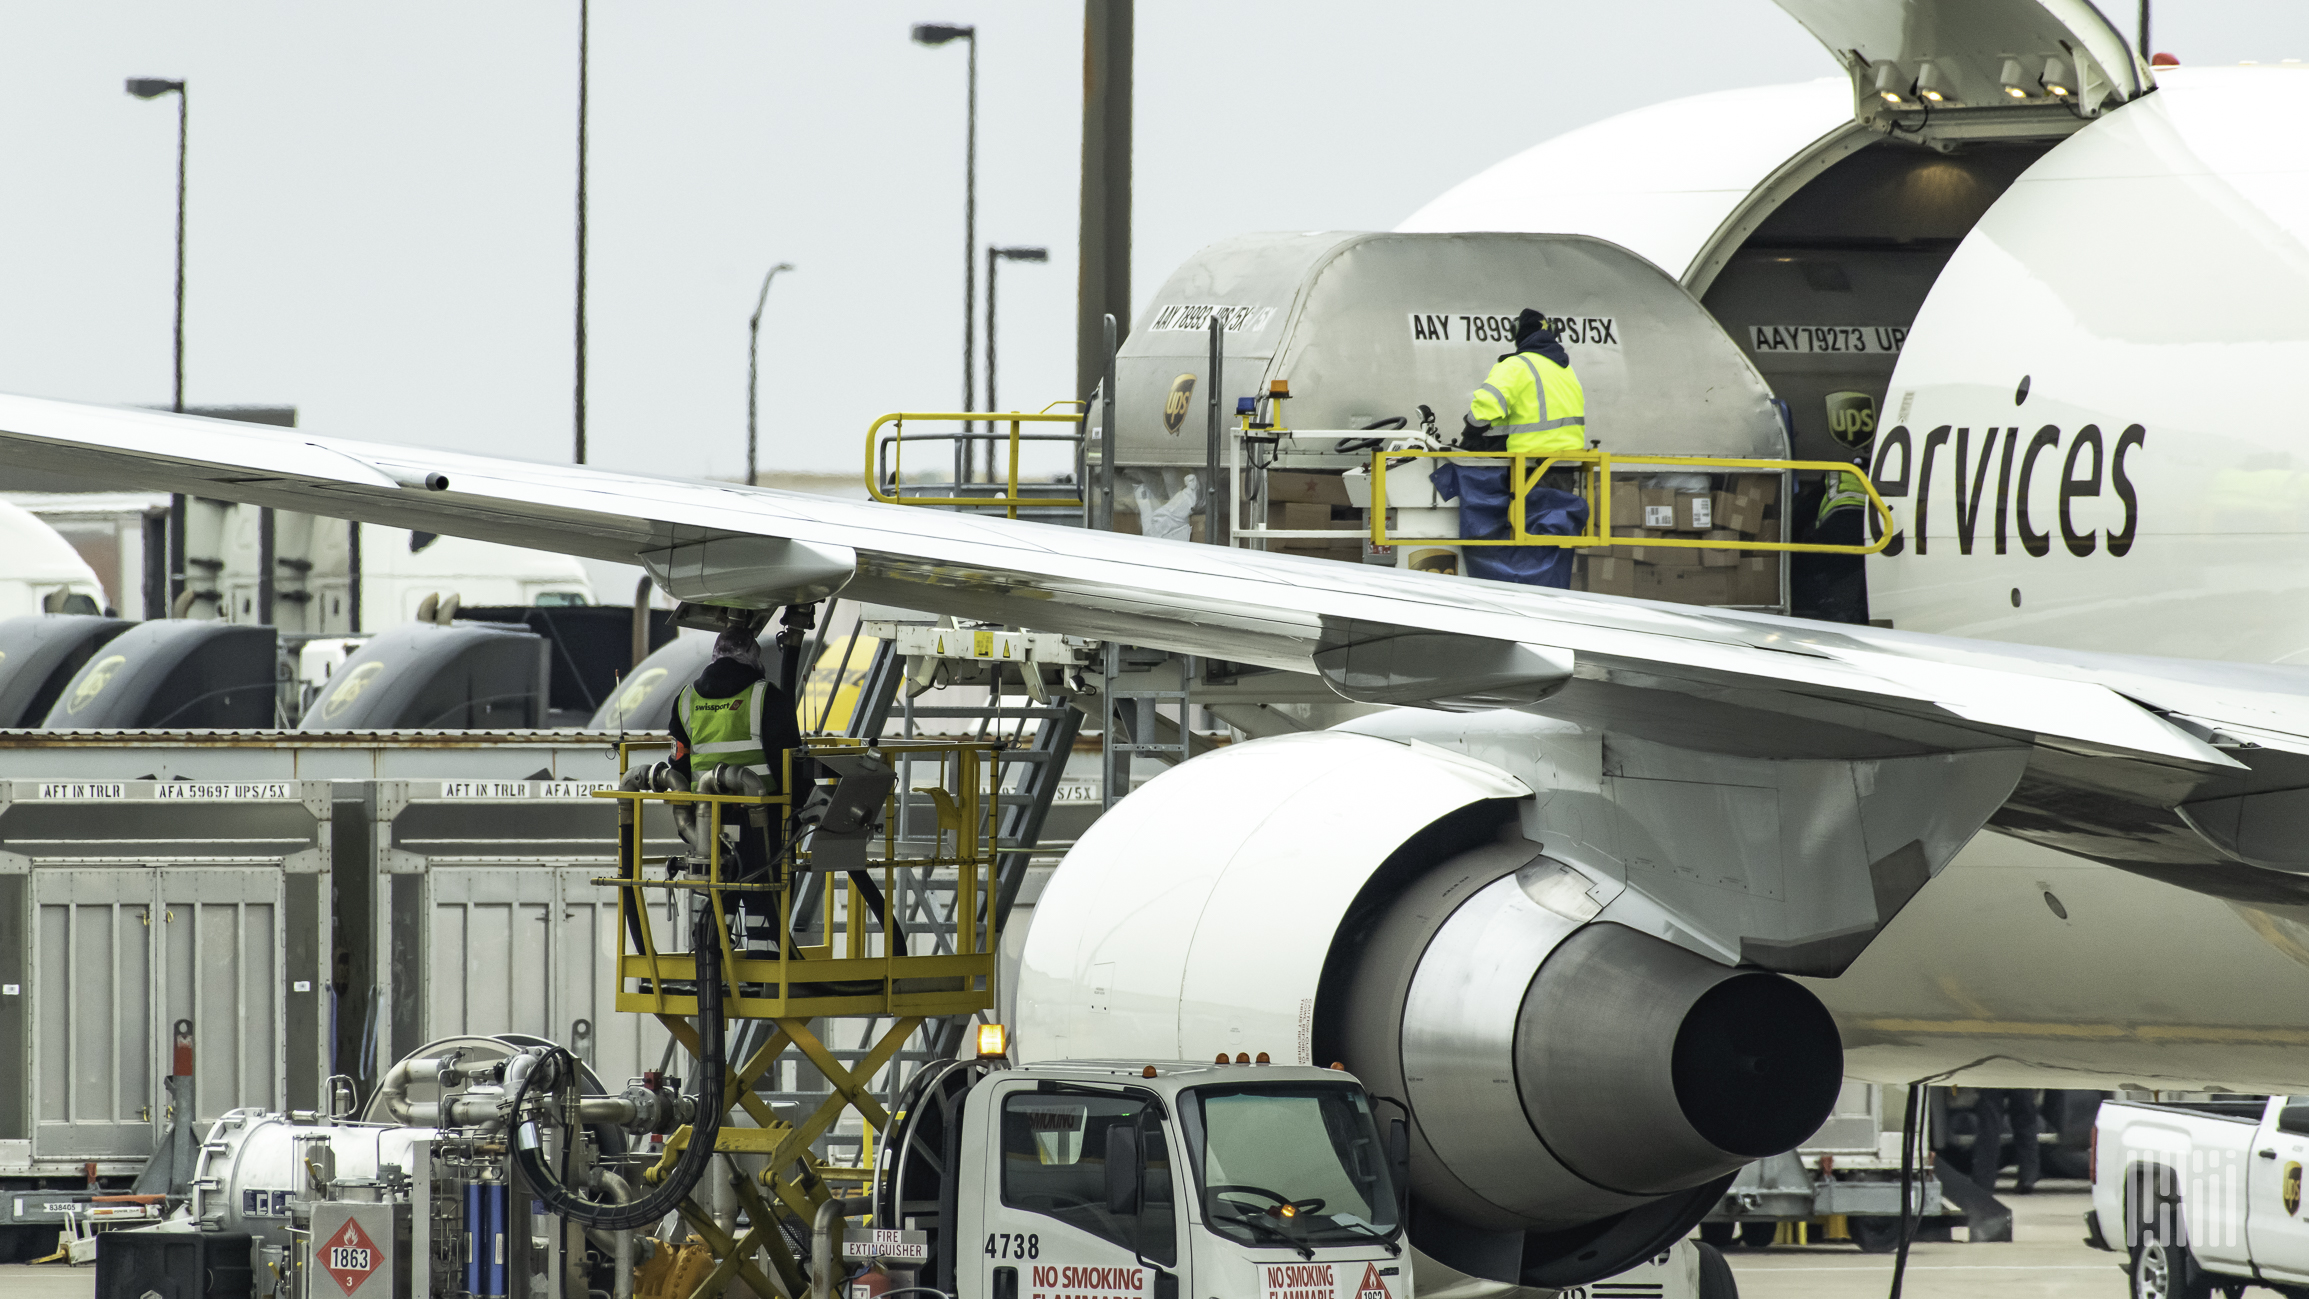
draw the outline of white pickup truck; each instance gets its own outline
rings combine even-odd
[[[2251,1284],[2271,1287],[2289,1296],[2309,1295],[2309,1217],[2303,1216],[2303,1169],[2309,1162],[2309,1096],[2271,1096],[2165,1103],[2104,1101],[2096,1119],[2092,1150],[2093,1207],[2086,1218],[2088,1244],[2127,1252],[2132,1294],[2138,1299],[2206,1299],[2216,1291],[2235,1299]]]

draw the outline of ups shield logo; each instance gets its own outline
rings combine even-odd
[[[1875,400],[1871,394],[1857,391],[1845,391],[1828,394],[1825,400],[1830,433],[1843,445],[1855,449],[1866,447],[1872,441],[1876,431],[1877,415]]]
[[[2285,1213],[2289,1216],[2296,1214],[2300,1206],[2302,1186],[2302,1165],[2297,1162],[2288,1162],[2284,1167],[2281,1180],[2281,1199]]]
[[[1166,431],[1175,435],[1179,432],[1187,415],[1197,376],[1190,374],[1180,374],[1173,381],[1168,391],[1164,405],[1163,420]]]

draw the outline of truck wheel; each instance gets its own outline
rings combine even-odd
[[[1853,1216],[1848,1219],[1848,1226],[1852,1239],[1861,1252],[1874,1254],[1895,1252],[1898,1246],[1900,1221],[1897,1217],[1881,1216]]]
[[[1696,1293],[1697,1299],[1738,1299],[1738,1289],[1735,1277],[1728,1263],[1718,1249],[1704,1242],[1694,1245],[1698,1258],[1698,1281]]]
[[[1737,1233],[1736,1224],[1729,1222],[1704,1222],[1699,1225],[1698,1234],[1701,1241],[1719,1250],[1733,1246]]]
[[[1773,1221],[1739,1223],[1739,1233],[1741,1244],[1746,1247],[1759,1249],[1771,1246],[1775,1240],[1779,1224]]]
[[[2195,1266],[2185,1245],[2163,1241],[2153,1227],[2144,1227],[2132,1257],[2130,1292],[2134,1299],[2211,1299],[2213,1288],[2210,1280]]]

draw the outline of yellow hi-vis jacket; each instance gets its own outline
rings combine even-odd
[[[1584,388],[1572,369],[1533,352],[1519,352],[1500,360],[1471,396],[1470,411],[1474,420],[1490,424],[1493,435],[1505,435],[1509,453],[1552,454],[1586,449]]]
[[[1849,508],[1866,510],[1869,499],[1856,474],[1839,470],[1830,476],[1817,517],[1818,521],[1825,521],[1833,512]]]
[[[748,768],[765,777],[770,776],[769,758],[762,736],[763,708],[769,691],[764,681],[757,680],[735,696],[713,700],[700,696],[695,686],[685,687],[677,699],[681,719],[689,740],[693,777],[700,779],[713,767],[728,765]]]

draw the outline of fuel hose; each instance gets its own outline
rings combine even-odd
[[[714,1158],[716,1141],[726,1108],[726,1071],[722,987],[718,959],[708,959],[720,949],[713,907],[700,908],[692,942],[701,976],[695,979],[701,1052],[695,1088],[696,1110],[687,1144],[663,1181],[646,1194],[623,1204],[587,1199],[568,1186],[544,1159],[535,1118],[517,1122],[512,1158],[538,1199],[554,1214],[583,1226],[609,1231],[631,1230],[654,1224],[681,1204],[703,1178]],[[511,1112],[519,1117],[540,1069],[527,1072],[512,1098]],[[564,1076],[575,1078],[574,1060],[564,1051]]]

